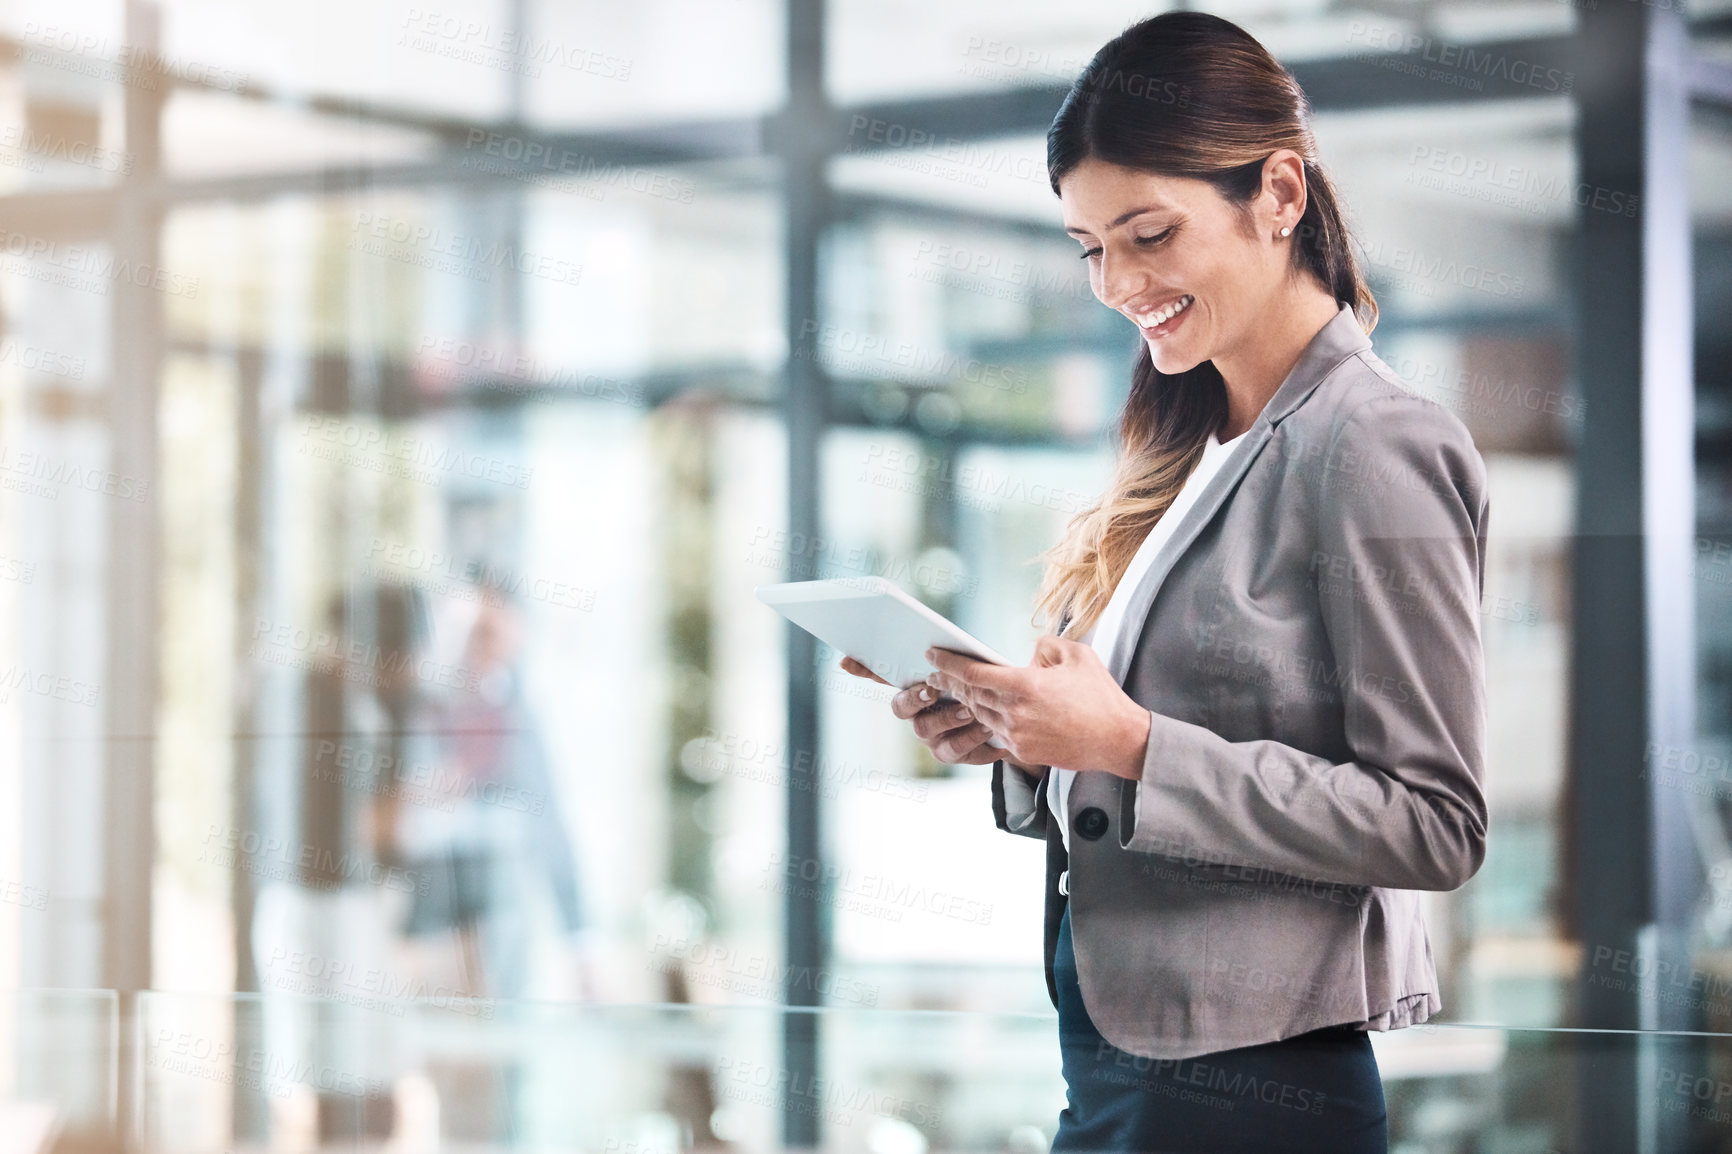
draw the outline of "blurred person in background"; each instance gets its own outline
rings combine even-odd
[[[405,1067],[389,1032],[368,1028],[377,1009],[378,975],[392,973],[392,931],[415,884],[412,876],[376,856],[367,836],[367,814],[377,791],[390,788],[391,768],[405,757],[405,736],[418,691],[415,657],[427,639],[426,608],[417,590],[405,584],[360,584],[332,597],[305,671],[296,773],[291,784],[297,816],[289,854],[259,855],[252,937],[261,991],[299,996],[264,1000],[265,1050],[286,1069],[310,1069],[361,1093],[336,1093],[314,1086],[300,1088],[306,1117],[289,1123],[328,1138],[384,1137],[392,1126],[392,1083]]]
[[[492,583],[475,583],[474,613],[452,682],[429,699],[416,727],[430,737],[431,779],[407,804],[400,800],[393,810],[389,841],[405,867],[421,881],[407,912],[403,929],[427,965],[439,975],[438,988],[463,996],[511,999],[568,995],[587,1000],[598,996],[593,938],[586,924],[573,851],[544,743],[525,693],[519,660],[524,630],[522,611],[508,592]],[[536,984],[536,945],[550,940],[563,962],[564,988]]]
[[[521,610],[506,589],[478,580],[452,608],[472,607],[460,653],[450,667],[436,661],[430,668],[437,686],[423,698],[413,717],[417,755],[404,774],[411,786],[384,799],[376,822],[381,845],[418,881],[402,920],[403,946],[419,985],[437,1004],[481,1022],[512,1018],[527,1011],[513,1003],[575,997],[588,1001],[598,996],[592,937],[586,925],[572,846],[540,732],[524,690],[520,659],[524,629]],[[445,1139],[487,1143],[519,1137],[528,1116],[527,1060],[509,1052],[506,1056],[440,1057],[426,1063]],[[550,953],[557,960],[550,973],[536,962]]]

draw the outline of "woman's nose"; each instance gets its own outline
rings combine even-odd
[[[1140,291],[1145,278],[1133,267],[1127,267],[1123,261],[1109,262],[1103,253],[1101,263],[1097,294],[1102,303],[1116,310],[1120,309]]]

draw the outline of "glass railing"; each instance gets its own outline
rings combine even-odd
[[[1065,1102],[1054,1016],[846,1008],[792,1011],[768,1006],[569,1004],[316,998],[282,994],[221,996],[32,990],[0,995],[7,1044],[0,1052],[0,1153],[21,1154],[237,1154],[320,1151],[677,1154],[687,1150],[778,1151],[795,1148],[865,1154],[925,1154],[940,1150],[1045,1154]],[[1607,1134],[1635,1135],[1625,1150],[1732,1150],[1732,1035],[1525,1029],[1453,1024],[1420,1026],[1372,1037],[1385,1087],[1393,1154],[1619,1149]],[[1225,1111],[1233,1108],[1233,1086],[1205,1086]],[[1144,1072],[1150,1079],[1191,1077],[1181,1070]]]
[[[75,1148],[80,1143],[112,1146],[119,1135],[121,1046],[119,999],[111,990],[0,990],[0,1125],[0,1151],[9,1154]]]

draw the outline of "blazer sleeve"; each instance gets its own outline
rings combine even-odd
[[[1329,681],[1341,697],[1344,738],[1352,759],[1336,762],[1272,740],[1229,741],[1205,727],[1152,712],[1140,780],[1122,782],[1120,840],[1124,849],[1240,866],[1333,883],[1436,891],[1458,888],[1476,873],[1484,858],[1488,816],[1483,790],[1485,701],[1479,615],[1488,511],[1484,465],[1464,426],[1444,409],[1412,396],[1390,395],[1361,402],[1337,428],[1326,453],[1317,490],[1316,548],[1310,559],[1321,623],[1335,658]]]
[[[1042,839],[1046,837],[1048,814],[1045,791],[1050,778],[1051,766],[1040,766],[1038,776],[1003,759],[993,762],[992,779],[992,804],[995,823],[1000,830]],[[1062,635],[1071,620],[1070,611],[1062,610],[1056,633]]]
[[[992,764],[992,805],[995,823],[1000,830],[1045,839],[1047,811],[1044,790],[1050,771],[1050,767],[1041,767],[1042,772],[1038,777],[1000,758]]]

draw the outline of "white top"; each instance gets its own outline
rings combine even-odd
[[[1186,513],[1236,444],[1244,437],[1243,433],[1223,443],[1211,432],[1205,445],[1203,455],[1172,504],[1151,529],[1114,589],[1105,608],[1095,624],[1074,640],[1090,644],[1110,668],[1115,646],[1123,642],[1124,620],[1128,600],[1150,567],[1158,551],[1173,534]],[[1048,809],[1058,820],[1065,847],[1069,852],[1069,790],[1077,771],[1054,766],[1047,793]],[[1059,877],[1060,892],[1068,895],[1068,868]]]

